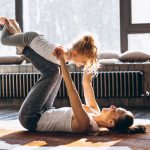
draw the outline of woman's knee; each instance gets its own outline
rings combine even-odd
[[[56,65],[52,67],[51,65],[44,70],[44,75],[47,77],[53,77],[51,76],[56,77],[60,77],[61,75],[61,71],[59,66],[57,65]]]
[[[35,116],[24,114],[26,113],[20,112],[19,113],[19,121],[22,126],[26,129],[30,131],[36,131],[38,121],[40,117],[38,115],[36,116],[35,114]]]

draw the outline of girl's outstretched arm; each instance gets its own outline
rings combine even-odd
[[[62,74],[67,88],[68,96],[69,94],[70,103],[74,113],[75,117],[75,119],[72,125],[73,125],[74,131],[75,132],[83,132],[87,131],[90,125],[90,121],[89,117],[85,111],[82,105],[80,98],[73,81],[72,80],[69,72],[67,67],[63,56],[58,57],[60,58],[57,57],[60,61]]]
[[[85,70],[83,74],[83,78],[82,85],[83,83],[84,96],[87,107],[88,105],[91,109],[92,108],[98,112],[100,112],[100,110],[96,101],[94,91],[92,85],[92,80],[93,76],[92,78],[93,74],[91,73],[87,73]]]

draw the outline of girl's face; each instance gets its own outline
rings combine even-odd
[[[76,52],[77,51],[73,51],[72,50],[71,55],[68,61],[73,63],[78,67],[84,66],[87,65],[87,64],[90,59],[86,57],[81,54]]]

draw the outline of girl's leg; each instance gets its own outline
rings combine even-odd
[[[23,53],[33,64],[42,74],[42,76],[38,82],[32,87],[31,91],[30,91],[21,107],[19,114],[19,119],[22,125],[27,129],[31,131],[35,131],[37,126],[37,123],[40,118],[42,113],[45,111],[46,103],[52,105],[53,102],[58,91],[57,91],[59,87],[60,84],[58,84],[61,77],[59,66],[50,62],[46,60],[42,57],[36,53],[31,49],[27,47],[23,50]],[[56,89],[56,91],[53,90]]]
[[[35,37],[39,36],[39,34],[35,32],[31,32],[19,33],[14,35],[10,35],[8,29],[7,31],[6,25],[5,25],[2,31],[1,38],[1,42],[3,45],[14,46],[18,47],[19,46],[29,46],[32,41]]]

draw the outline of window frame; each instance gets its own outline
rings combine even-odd
[[[131,5],[131,0],[120,0],[120,43],[121,53],[128,51],[128,34],[150,33],[150,23],[133,24],[132,22]],[[23,30],[23,0],[15,0],[15,13],[16,19],[20,25],[22,32]]]
[[[23,31],[23,0],[15,0],[15,14],[16,20],[19,24],[22,31]]]
[[[131,0],[120,0],[120,43],[121,51],[122,53],[128,51],[128,34],[133,34],[146,33],[150,33],[150,23],[142,23],[136,24],[134,23],[133,25],[132,20],[132,13],[131,15],[132,9],[131,4]]]

